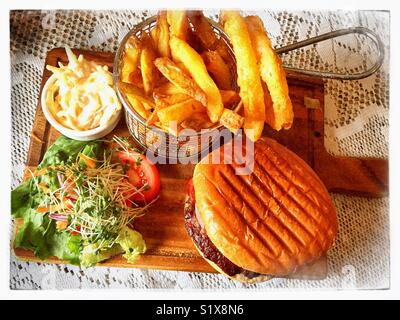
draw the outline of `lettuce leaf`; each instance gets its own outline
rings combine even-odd
[[[63,260],[67,260],[74,264],[79,264],[80,245],[81,237],[79,236],[74,236],[67,232],[60,231],[56,229],[56,225],[53,220],[49,219],[47,215],[39,214],[34,209],[30,208],[24,213],[24,223],[18,232],[15,237],[15,246],[33,251],[36,256],[43,260],[51,256],[55,256]]]
[[[67,260],[74,264],[79,264],[79,258],[81,250],[81,237],[78,235],[72,235],[66,231],[61,231],[57,230],[55,222],[47,216],[36,212],[36,209],[46,195],[39,192],[33,180],[29,179],[21,184],[11,192],[11,212],[13,217],[23,219],[23,224],[15,236],[14,242],[14,246],[34,251],[34,255],[44,260],[50,256],[55,256],[63,260]],[[102,143],[98,141],[87,142],[74,140],[61,136],[53,143],[47,151],[38,167],[38,169],[56,165],[62,165],[72,161],[76,161],[78,155],[85,150],[92,157],[96,157],[100,151]],[[53,190],[59,187],[55,170],[49,170],[46,174],[36,179],[44,182]]]
[[[71,161],[75,161],[80,152],[86,151],[84,153],[89,156],[94,158],[98,156],[101,148],[102,142],[98,141],[79,141],[68,138],[64,136],[60,136],[49,148],[46,152],[41,162],[38,167],[38,169],[54,165],[65,164]]]
[[[106,260],[118,254],[123,253],[123,257],[127,259],[128,263],[135,263],[138,256],[146,251],[146,245],[142,235],[138,232],[127,227],[124,227],[121,232],[116,243],[109,248],[105,250],[97,250],[97,244],[91,244],[84,247],[80,256],[81,266],[85,267],[89,267],[93,266],[99,262]]]
[[[119,244],[115,244],[110,248],[106,250],[97,250],[97,248],[96,244],[92,244],[85,246],[82,251],[80,258],[81,266],[84,267],[90,267],[95,265],[99,262],[106,260],[114,256],[123,252],[123,250]]]
[[[124,227],[121,232],[117,241],[117,242],[122,248],[124,252],[123,257],[127,259],[128,263],[134,263],[139,255],[146,252],[146,244],[141,234],[138,232],[129,228],[130,227]]]
[[[15,246],[33,251],[36,257],[43,259],[53,256],[84,267],[90,267],[115,255],[122,253],[129,263],[134,263],[139,255],[146,251],[146,244],[141,234],[127,227],[122,229],[115,244],[107,249],[97,250],[97,243],[84,245],[80,235],[72,235],[67,231],[57,230],[55,221],[49,218],[47,214],[37,213],[36,209],[46,196],[38,190],[36,184],[32,178],[21,184],[11,192],[11,209],[13,218],[23,218],[23,224],[16,234],[14,241]],[[44,182],[52,190],[59,188],[56,171],[50,167],[67,164],[71,161],[76,161],[79,154],[82,153],[92,158],[97,158],[102,150],[102,142],[96,141],[89,142],[77,141],[61,136],[46,152],[38,168],[48,168],[47,173],[37,178],[38,182]]]

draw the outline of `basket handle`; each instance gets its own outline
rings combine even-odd
[[[367,70],[359,73],[351,74],[345,74],[333,72],[324,72],[311,70],[307,70],[285,66],[284,65],[285,70],[303,74],[305,75],[323,78],[343,80],[356,80],[365,78],[371,75],[381,67],[384,59],[384,45],[378,35],[369,29],[364,27],[351,27],[353,28],[342,29],[330,32],[295,43],[276,49],[277,54],[285,53],[313,44],[348,34],[361,34],[372,40],[378,51],[378,56],[373,66]]]

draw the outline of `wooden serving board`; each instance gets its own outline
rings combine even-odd
[[[266,135],[271,136],[303,158],[317,173],[330,191],[335,192],[363,196],[380,197],[386,195],[388,190],[388,166],[386,160],[376,159],[364,159],[335,157],[326,152],[323,141],[324,133],[323,122],[324,88],[323,80],[303,77],[293,74],[288,74],[288,81],[295,114],[295,120],[292,128],[288,131],[273,133],[266,128]],[[148,252],[140,257],[135,265],[129,264],[120,256],[114,257],[99,265],[111,267],[132,267],[199,272],[216,272],[199,254],[185,231],[183,208],[186,195],[186,182],[192,175],[194,166],[178,164],[172,165],[157,165],[160,172],[162,189],[159,200],[150,208],[148,213],[135,221],[135,228],[142,233],[148,247]],[[60,134],[46,121],[39,100],[33,127],[27,163],[27,167],[31,169],[38,165],[47,149]],[[311,265],[304,267],[290,278],[311,279],[322,279],[326,276],[327,268],[326,257],[323,257]],[[112,67],[114,55],[110,53],[103,53],[78,50],[73,51],[78,54],[82,53],[87,59]],[[46,64],[56,66],[58,62],[67,63],[67,58],[64,49],[59,48],[49,51],[46,60]],[[30,251],[14,248],[15,255],[20,259],[32,261],[39,261]],[[123,136],[130,136],[125,124],[123,119],[112,134]],[[45,70],[43,76],[41,88],[52,73]],[[305,107],[309,99],[320,108],[314,109]],[[63,263],[55,258],[50,258],[45,262],[54,263]]]

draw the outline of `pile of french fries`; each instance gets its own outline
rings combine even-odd
[[[276,130],[291,127],[293,116],[285,75],[278,57],[272,48],[261,21],[257,16],[242,18],[238,12],[222,12],[220,22],[232,45],[237,67],[237,80],[232,68],[235,63],[224,40],[214,32],[213,27],[201,11],[159,11],[155,25],[149,33],[144,31],[128,39],[125,49],[121,78],[118,84],[137,113],[146,120],[146,124],[157,126],[177,136],[182,129],[190,128],[199,131],[219,123],[234,133],[243,127],[246,133],[255,142],[261,135],[265,121]],[[241,104],[244,111],[240,114],[231,109]],[[236,91],[235,80],[241,91]]]

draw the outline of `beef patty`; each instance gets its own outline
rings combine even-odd
[[[204,227],[200,223],[197,218],[195,204],[193,200],[188,196],[185,205],[184,210],[185,226],[187,231],[189,235],[193,240],[197,248],[201,251],[205,258],[211,261],[217,265],[223,272],[229,276],[233,276],[238,274],[242,274],[250,279],[260,276],[260,274],[252,271],[246,270],[236,265],[224,256],[215,246],[211,241],[207,235]]]

